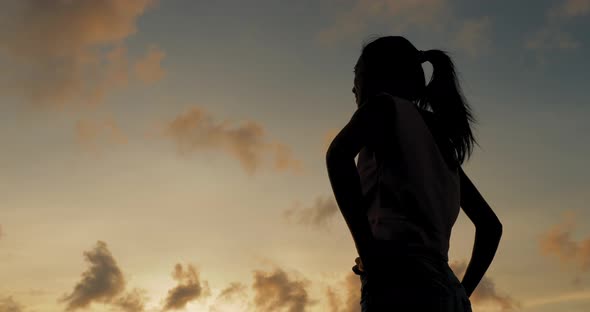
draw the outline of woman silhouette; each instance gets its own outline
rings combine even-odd
[[[476,141],[470,129],[474,119],[458,84],[453,63],[445,52],[438,50],[418,51],[407,39],[397,36],[380,37],[364,46],[354,69],[355,74],[353,91],[358,108],[348,123],[333,140],[326,155],[328,173],[337,203],[351,233],[359,256],[353,270],[361,279],[361,308],[363,312],[390,311],[472,311],[469,298],[491,263],[500,241],[502,226],[495,214],[460,167],[471,154]],[[472,256],[461,283],[448,265],[449,242],[452,228],[458,216],[460,206],[475,225],[476,231]],[[422,65],[425,61],[433,65],[432,79],[426,86]],[[358,154],[358,162],[355,166],[354,159]]]

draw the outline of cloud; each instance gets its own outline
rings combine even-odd
[[[371,23],[390,20],[395,22],[397,27],[403,29],[410,26],[436,29],[438,21],[445,15],[448,5],[446,0],[355,0],[351,8],[346,9],[340,12],[336,19],[335,23],[319,32],[317,38],[320,42],[327,43],[333,43],[351,37],[357,37],[365,32]]]
[[[150,46],[149,49],[144,57],[135,63],[135,72],[137,77],[142,81],[147,84],[152,84],[160,80],[165,76],[166,72],[161,66],[161,61],[165,58],[165,53],[156,46]]]
[[[590,0],[565,0],[549,8],[546,12],[545,24],[536,31],[528,35],[525,39],[524,44],[525,48],[539,52],[549,52],[559,50],[574,50],[580,47],[580,42],[569,33],[562,29],[571,19],[590,14]],[[544,62],[544,57],[539,59]]]
[[[28,98],[33,104],[54,107],[94,105],[100,103],[107,92],[115,88],[125,86],[127,82],[128,70],[126,50],[123,46],[123,41],[137,32],[137,19],[155,4],[155,0],[138,0],[122,1],[114,0],[92,1],[78,1],[58,0],[54,1],[36,0],[23,0],[8,6],[0,18],[3,25],[0,29],[0,54],[8,57],[12,65],[5,69],[13,78],[13,84],[3,88],[15,88],[20,95]]]
[[[328,306],[331,312],[360,312],[360,298],[361,284],[359,276],[351,272],[348,272],[343,282],[336,289],[345,289],[345,295],[344,301],[332,287],[328,287],[326,290],[326,296],[328,300]]]
[[[590,269],[590,237],[577,241],[572,238],[572,232],[576,229],[576,224],[574,220],[574,215],[570,213],[565,215],[565,220],[561,223],[554,226],[546,232],[542,234],[539,240],[539,246],[541,254],[547,256],[552,256],[557,257],[564,266],[574,265],[578,270],[587,271]]]
[[[102,119],[81,119],[76,122],[75,127],[75,131],[77,142],[81,145],[92,150],[96,150],[100,143],[113,144],[126,144],[128,141],[127,137],[117,123],[112,117]]]
[[[243,284],[238,282],[233,282],[235,283],[232,283],[227,287],[221,291],[221,292],[216,299],[228,302],[226,301],[231,301],[238,297],[244,298],[247,297],[247,286]]]
[[[490,37],[491,29],[491,21],[489,17],[485,16],[484,17],[469,19],[463,21],[453,40],[453,45],[467,53],[470,57],[475,57],[489,50],[491,46],[491,41]]]
[[[90,266],[82,275],[82,279],[75,287],[72,293],[64,297],[62,300],[67,303],[66,310],[70,311],[87,307],[93,302],[109,303],[118,295],[124,291],[125,285],[125,279],[115,260],[104,242],[98,241],[93,250],[84,252],[84,257]]]
[[[200,108],[194,107],[166,124],[163,130],[163,134],[175,142],[181,155],[199,151],[222,151],[238,160],[248,174],[253,174],[268,161],[264,157],[269,154],[274,156],[272,168],[280,172],[290,170],[297,173],[302,170],[302,163],[293,157],[291,150],[284,144],[270,141],[267,137],[265,129],[258,122],[248,121],[238,124],[232,122],[228,120],[217,121],[206,111]]]
[[[526,39],[525,43],[525,47],[528,49],[541,51],[546,50],[548,51],[553,50],[572,50],[578,48],[580,44],[572,35],[557,28],[553,27],[546,27],[539,30]]]
[[[303,171],[303,165],[301,161],[293,157],[293,153],[291,148],[283,143],[276,142],[269,145],[272,150],[274,150],[274,164],[273,168],[279,172],[289,171],[290,170],[294,172],[299,173]]]
[[[20,312],[24,311],[24,309],[22,305],[14,300],[12,297],[3,297],[5,298],[0,298],[0,312]]]
[[[371,38],[392,33],[402,33],[409,29],[426,31],[430,33],[435,33],[441,37],[446,38],[445,42],[473,57],[479,56],[482,52],[486,52],[491,48],[492,44],[490,37],[492,29],[492,23],[489,16],[463,19],[454,14],[451,3],[447,0],[354,0],[352,5],[342,10],[336,17],[334,22],[330,26],[320,30],[316,37],[319,42],[325,44],[331,44],[348,39],[358,40],[365,37]],[[385,34],[373,34],[369,37],[368,31],[376,27],[384,30]],[[383,24],[390,27],[385,29]]]
[[[341,301],[339,297],[330,286],[326,290],[326,297],[328,301],[328,304],[330,311],[335,312],[340,312]]]
[[[174,271],[172,274],[173,279],[177,281],[179,285],[168,291],[168,294],[165,300],[164,310],[181,309],[185,308],[188,303],[209,295],[209,288],[206,281],[201,284],[199,274],[196,268],[192,265],[188,264],[185,270],[181,264],[176,264]]]
[[[586,301],[590,300],[590,291],[586,290],[563,293],[547,296],[547,295],[537,298],[529,299],[524,306],[528,309],[539,306],[561,303],[570,304],[576,301]]]
[[[346,275],[345,280],[334,288],[329,286],[326,290],[326,295],[330,311],[337,312],[360,312],[360,295],[361,285],[359,276],[351,272]],[[521,304],[510,297],[506,295],[498,293],[494,282],[487,277],[484,277],[473,294],[470,299],[473,305],[485,303],[491,304],[497,307],[502,311],[513,311],[519,309]],[[457,276],[463,275],[468,264],[464,261],[452,261],[450,265]],[[345,289],[344,301],[334,289]]]
[[[574,17],[582,16],[590,14],[590,0],[566,0],[549,10],[548,15],[553,16],[557,16],[569,18]]]
[[[301,208],[299,203],[297,202],[293,208],[284,211],[284,216],[287,220],[298,224],[309,225],[318,228],[324,227],[332,218],[336,216],[339,211],[337,204],[333,196],[318,196],[310,207],[305,208]]]
[[[147,300],[147,296],[145,295],[146,291],[138,289],[134,289],[134,290],[123,295],[113,301],[113,305],[119,308],[124,312],[143,312],[145,309],[145,301]]]
[[[475,305],[483,303],[490,303],[500,308],[500,311],[513,311],[518,309],[522,306],[520,303],[508,295],[500,293],[496,288],[495,282],[487,276],[484,276],[471,296],[470,301]],[[467,265],[467,261],[452,261],[449,266],[458,277],[464,275]]]
[[[252,286],[255,292],[254,303],[256,307],[256,311],[264,312],[269,311],[276,312],[280,311],[297,312],[302,312],[315,303],[309,297],[307,289],[309,282],[305,280],[294,280],[284,271],[280,269],[276,269],[272,272],[254,271],[254,282]]]

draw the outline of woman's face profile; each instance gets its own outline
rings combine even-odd
[[[354,68],[354,78],[352,91],[355,97],[355,101],[357,105],[357,107],[360,106],[361,102],[361,90],[360,85],[361,87],[361,81],[360,70],[361,68],[360,59],[359,59],[356,64]]]

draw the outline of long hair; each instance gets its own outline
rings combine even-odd
[[[442,137],[451,148],[455,165],[460,166],[470,157],[477,142],[472,132],[471,126],[475,121],[471,108],[464,96],[458,81],[454,64],[446,52],[439,50],[418,51],[405,37],[395,36],[388,36],[375,39],[364,46],[356,70],[361,80],[361,86],[368,94],[378,91],[387,91],[415,102],[418,107],[424,110],[431,110],[437,125],[438,137]],[[433,70],[432,76],[428,84],[425,83],[424,73],[421,64],[426,61],[431,62]]]

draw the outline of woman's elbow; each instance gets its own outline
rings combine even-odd
[[[498,220],[496,220],[492,222],[487,222],[483,224],[476,226],[476,231],[484,232],[486,236],[490,236],[500,238],[502,235],[503,231],[503,227],[502,223]]]
[[[339,163],[343,160],[343,153],[338,148],[331,146],[327,149],[326,156],[326,162],[328,166]]]
[[[500,238],[502,236],[503,230],[503,226],[501,222],[499,220],[494,227],[494,234],[496,235]]]

